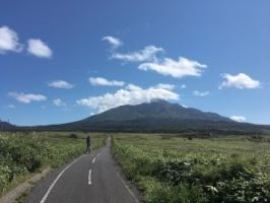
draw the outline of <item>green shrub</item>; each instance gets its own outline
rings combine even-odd
[[[35,172],[43,166],[45,165],[58,166],[66,162],[72,158],[82,153],[84,149],[84,143],[81,141],[73,141],[69,139],[57,139],[49,136],[29,135],[13,135],[9,134],[4,136],[0,136],[0,193],[6,191],[11,182],[16,181],[17,177],[22,176],[26,174]]]
[[[253,202],[257,203],[270,202],[270,144],[264,143],[259,147],[250,142],[244,143],[238,138],[227,144],[228,140],[195,140],[189,141],[178,138],[164,139],[158,136],[144,136],[141,140],[139,136],[118,136],[114,138],[113,147],[113,151],[114,155],[121,165],[128,178],[136,184],[143,193],[144,201],[148,203],[160,203],[164,202],[173,203],[216,203],[220,202],[229,203],[240,203]],[[179,143],[182,144],[179,148]]]
[[[72,133],[68,136],[71,138],[76,139],[78,138],[78,135],[74,133]]]
[[[0,192],[3,192],[6,186],[10,181],[11,179],[12,173],[11,169],[8,166],[0,165]]]

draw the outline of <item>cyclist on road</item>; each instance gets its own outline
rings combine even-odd
[[[90,136],[87,136],[86,141],[86,153],[90,153],[91,151],[91,140]]]

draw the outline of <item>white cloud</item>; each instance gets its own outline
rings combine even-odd
[[[53,104],[58,107],[61,107],[66,106],[66,103],[62,100],[59,98],[53,100]]]
[[[224,80],[220,86],[219,85],[219,89],[223,89],[225,87],[232,87],[240,89],[252,89],[259,88],[260,86],[260,81],[252,79],[251,77],[244,73],[240,73],[236,75],[226,74],[222,75],[222,76]]]
[[[183,57],[179,57],[178,61],[168,58],[166,58],[160,62],[152,62],[142,63],[138,68],[145,71],[151,70],[163,75],[175,77],[173,78],[181,78],[187,76],[197,76],[197,77],[201,76],[203,69],[207,67],[207,65],[199,63],[199,62],[188,59]]]
[[[187,105],[183,104],[180,105],[185,108],[189,108]]]
[[[3,54],[9,51],[18,52],[20,52],[22,50],[22,46],[19,42],[19,39],[17,33],[8,27],[7,26],[4,26],[0,27],[0,54]]]
[[[113,48],[115,49],[122,45],[123,43],[121,40],[115,37],[111,36],[105,36],[101,39],[104,41],[108,42],[112,47]]]
[[[140,104],[146,102],[151,102],[151,101],[156,99],[169,100],[179,100],[180,96],[176,93],[173,91],[172,86],[168,86],[160,85],[155,86],[144,89],[138,86],[130,84],[123,88],[118,90],[114,93],[107,93],[103,95],[80,99],[81,100],[77,100],[77,104],[95,109],[99,112],[102,112],[107,110],[113,108],[120,106],[129,104],[130,105],[135,105]]]
[[[89,80],[90,83],[95,86],[122,86],[126,83],[122,81],[113,80],[109,80],[105,78],[99,77],[90,77]]]
[[[173,90],[175,87],[176,86],[172,84],[158,83],[160,84],[156,85],[156,87],[164,89]]]
[[[29,39],[28,42],[28,47],[27,49],[29,53],[38,57],[43,58],[51,58],[53,53],[52,51],[46,43],[39,39]]]
[[[231,116],[230,119],[237,122],[245,122],[247,120],[246,117],[242,116],[238,116],[234,115],[235,116]]]
[[[142,63],[137,68],[141,70],[147,71],[151,70],[163,75],[168,75],[177,78],[181,78],[185,76],[195,76],[199,77],[202,73],[204,68],[207,68],[207,65],[199,63],[198,61],[188,59],[183,57],[178,57],[180,59],[176,60],[169,58],[159,57],[158,54],[166,51],[162,47],[158,47],[153,45],[145,46],[144,49],[138,51],[125,53],[113,52],[111,58],[113,59],[117,59],[121,60],[125,62],[137,62]],[[185,88],[185,86],[182,87]]]
[[[187,87],[187,85],[185,84],[183,84],[179,87],[182,89],[186,89]]]
[[[75,86],[74,85],[67,82],[67,81],[62,80],[58,80],[56,81],[51,82],[47,85],[50,87],[64,89],[71,89]]]
[[[164,49],[160,47],[157,47],[153,45],[148,45],[150,46],[147,46],[142,50],[136,52],[124,53],[113,53],[111,58],[122,60],[126,62],[139,62],[152,61],[156,61],[157,59],[157,54],[164,51]]]
[[[195,96],[204,97],[209,95],[211,93],[208,91],[202,91],[204,92],[196,90],[194,91],[193,92],[194,97]]]
[[[15,92],[11,92],[8,94],[11,98],[12,97],[18,101],[18,102],[25,103],[30,103],[34,101],[38,102],[43,101],[45,101],[47,99],[46,96],[45,96],[41,94],[28,94]]]

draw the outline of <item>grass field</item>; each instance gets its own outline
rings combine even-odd
[[[135,183],[142,192],[144,202],[150,203],[190,203],[209,202],[213,203],[226,202],[240,203],[253,202],[270,202],[270,143],[268,138],[244,137],[234,136],[218,138],[196,138],[190,139],[173,135],[167,135],[115,134],[113,137],[113,151],[114,155],[121,165],[125,173],[130,180]]]
[[[67,162],[85,152],[85,137],[89,134],[81,133],[62,133],[56,132],[24,133],[0,133],[0,195],[28,177],[45,167],[57,167]],[[103,145],[105,137],[101,134],[91,134],[92,148],[95,149]]]

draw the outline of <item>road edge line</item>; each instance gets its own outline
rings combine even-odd
[[[53,189],[57,182],[65,172],[67,170],[76,162],[83,156],[81,156],[79,157],[73,161],[60,172],[49,187],[44,195],[41,200],[40,203],[45,203],[52,189]]]
[[[136,198],[136,196],[126,183],[123,179],[119,173],[120,172],[116,172],[117,175],[124,186],[130,194],[136,203],[137,203],[141,202]]]

